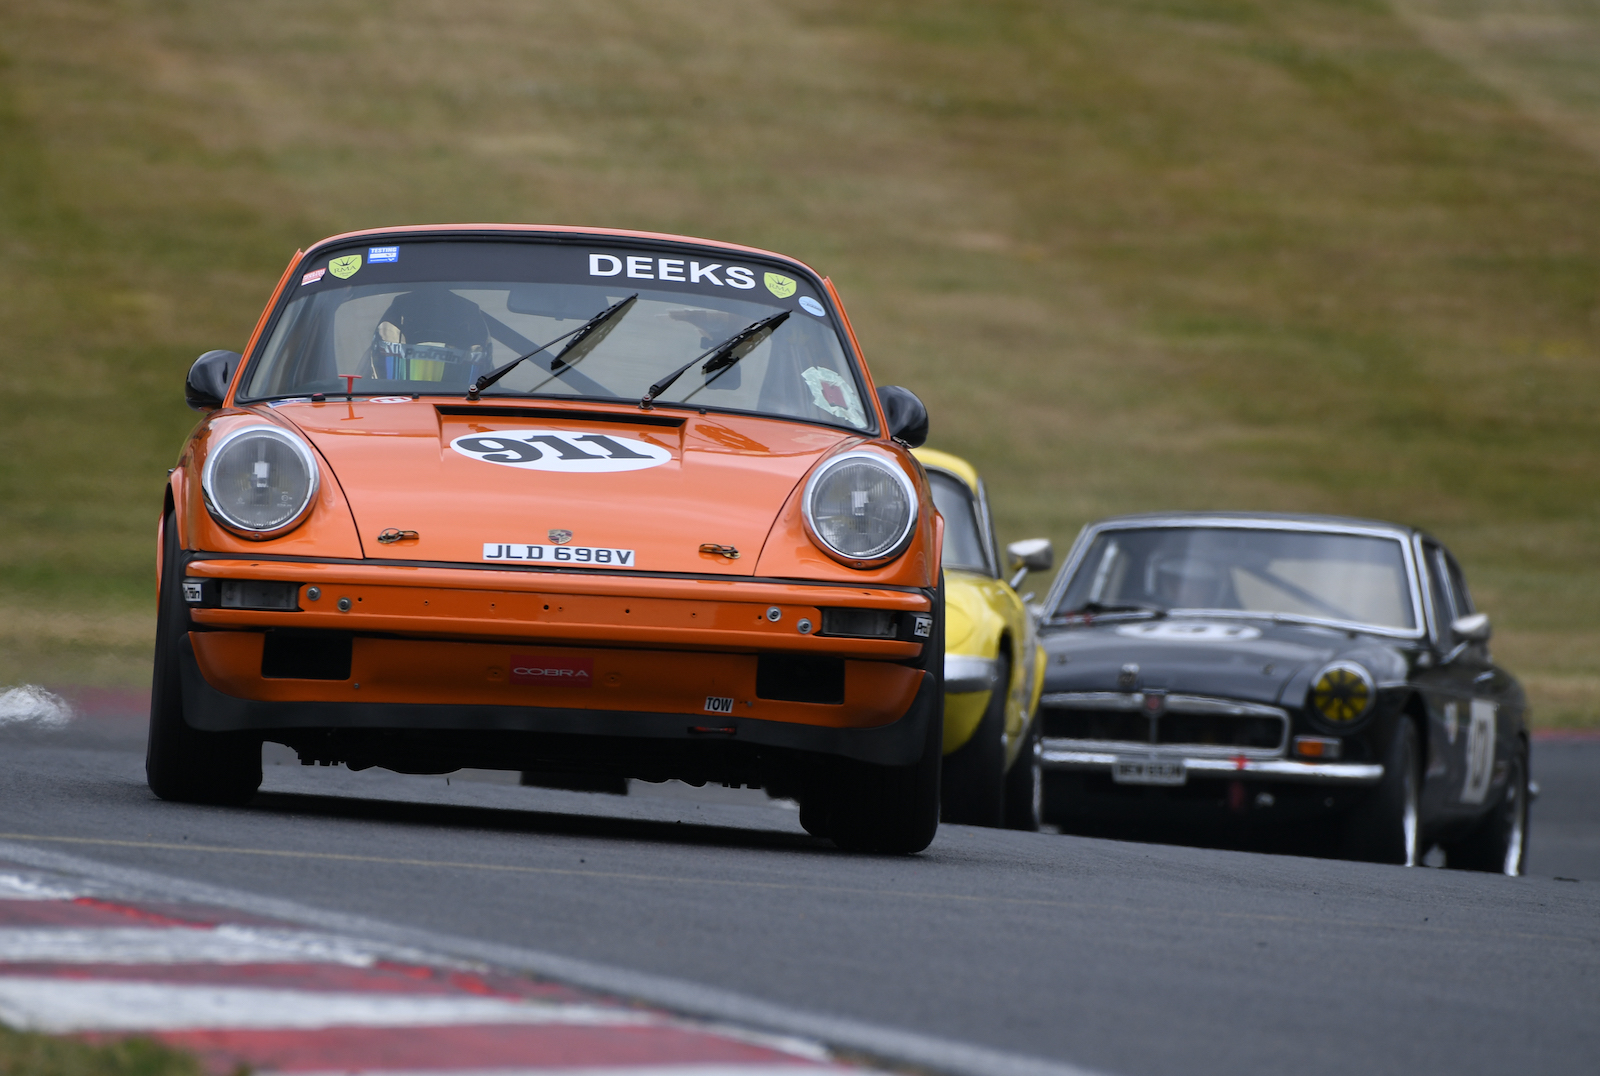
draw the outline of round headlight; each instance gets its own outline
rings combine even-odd
[[[1369,712],[1375,700],[1374,684],[1370,674],[1363,666],[1352,662],[1342,661],[1332,663],[1319,672],[1313,682],[1308,695],[1308,707],[1312,714],[1336,729],[1346,729],[1352,726]]]
[[[202,476],[202,486],[208,508],[220,524],[249,538],[270,538],[286,532],[302,520],[315,497],[319,479],[316,459],[303,440],[278,427],[262,425],[239,428],[226,434],[209,449]]]
[[[856,566],[880,563],[900,554],[910,538],[918,517],[918,494],[908,475],[893,463],[873,452],[859,451],[838,455],[820,466],[809,481],[803,501],[805,521],[814,539],[832,556]]]

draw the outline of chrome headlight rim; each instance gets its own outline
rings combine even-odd
[[[1325,730],[1341,733],[1347,733],[1359,728],[1372,713],[1377,701],[1377,694],[1375,682],[1369,670],[1363,665],[1354,661],[1341,659],[1330,662],[1317,671],[1308,686],[1305,705],[1305,712],[1314,724]],[[1319,686],[1330,675],[1339,672],[1353,674],[1363,685],[1366,697],[1366,703],[1359,712],[1348,719],[1340,720],[1329,717],[1318,708],[1314,700]]]
[[[802,498],[802,516],[807,534],[816,545],[831,558],[847,566],[859,569],[875,568],[891,562],[903,554],[915,532],[921,515],[919,491],[911,478],[892,456],[867,449],[855,449],[832,456],[817,467],[807,481]],[[813,519],[812,502],[819,485],[834,469],[852,462],[865,462],[879,467],[899,483],[909,506],[907,518],[901,531],[892,542],[881,551],[869,557],[860,557],[837,549],[825,539]]]
[[[206,509],[217,523],[236,535],[251,540],[264,541],[279,537],[295,529],[306,519],[315,503],[320,487],[320,469],[316,455],[302,438],[275,425],[258,423],[236,428],[225,433],[209,446],[201,476],[201,487]],[[306,467],[309,478],[306,496],[300,508],[286,521],[270,529],[258,528],[232,518],[218,503],[213,494],[215,469],[226,448],[242,437],[265,435],[288,446]]]

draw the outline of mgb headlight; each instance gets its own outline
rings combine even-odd
[[[283,534],[298,524],[308,512],[318,488],[318,470],[315,457],[306,442],[277,426],[258,425],[232,430],[210,447],[202,475],[202,486],[209,511],[224,526],[250,539],[267,539]]]
[[[856,567],[869,567],[899,555],[909,541],[918,517],[917,491],[906,471],[874,452],[857,451],[840,454],[821,465],[808,482],[803,503],[805,522],[813,538],[829,554]]]
[[[1337,731],[1344,731],[1353,727],[1370,711],[1375,700],[1374,682],[1369,672],[1361,665],[1348,661],[1338,661],[1327,666],[1316,675],[1308,694],[1308,710],[1326,726]]]

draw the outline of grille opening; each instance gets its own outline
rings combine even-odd
[[[782,655],[760,655],[757,660],[756,697],[769,700],[836,705],[844,703],[845,672],[843,659],[837,658]]]
[[[261,671],[263,678],[326,680],[349,680],[351,675],[353,638],[349,633],[310,631],[274,631],[265,632]]]
[[[1061,739],[1171,745],[1186,745],[1274,750],[1283,743],[1284,721],[1276,716],[1200,714],[1166,711],[1156,717],[1153,740],[1150,714],[1141,711],[1055,709],[1041,708],[1043,736]]]
[[[1273,717],[1192,715],[1168,712],[1157,721],[1157,742],[1165,744],[1190,744],[1271,749],[1279,746],[1283,733],[1283,721]]]
[[[220,587],[220,606],[224,608],[299,611],[298,595],[299,583],[249,580],[222,580]]]
[[[895,617],[892,611],[840,608],[825,608],[821,610],[822,635],[870,638],[893,638],[897,635]]]
[[[1041,711],[1044,720],[1042,731],[1044,736],[1071,739],[1135,742],[1149,742],[1150,724],[1148,716],[1137,711],[1064,710],[1048,708]]]

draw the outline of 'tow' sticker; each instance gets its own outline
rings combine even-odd
[[[450,446],[458,453],[484,462],[531,470],[588,473],[631,471],[659,466],[673,458],[667,449],[636,439],[614,435],[543,429],[522,429],[455,437]]]

